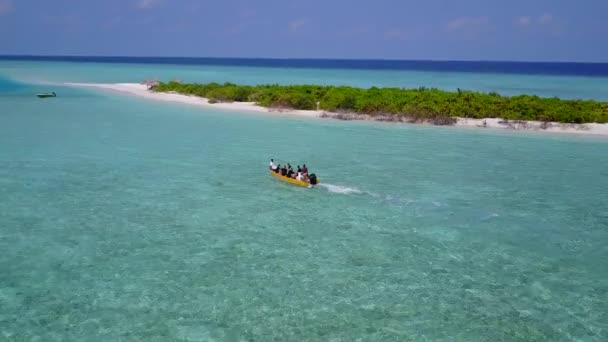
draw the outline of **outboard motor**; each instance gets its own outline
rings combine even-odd
[[[317,178],[315,174],[310,174],[309,179],[311,185],[316,185],[317,183]]]

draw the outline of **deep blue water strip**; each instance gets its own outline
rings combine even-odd
[[[98,63],[166,64],[183,65],[241,66],[248,67],[303,68],[336,69],[391,70],[429,71],[436,72],[460,72],[483,73],[555,75],[590,76],[604,77],[608,75],[608,63],[541,62],[513,62],[491,61],[434,61],[412,60],[356,60],[334,59],[284,59],[254,58],[224,58],[172,57],[122,57],[100,56],[96,57],[80,56],[13,56],[0,56],[0,60],[19,61],[87,62]]]

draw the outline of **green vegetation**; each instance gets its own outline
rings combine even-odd
[[[531,120],[549,122],[574,123],[608,123],[608,103],[589,100],[564,100],[557,98],[542,98],[537,96],[523,95],[508,97],[493,93],[483,93],[459,90],[455,92],[424,88],[412,89],[390,88],[375,88],[363,89],[343,86],[293,85],[265,85],[251,86],[228,83],[188,84],[170,82],[160,84],[153,89],[159,92],[172,92],[209,98],[210,102],[254,102],[263,107],[310,110],[317,109],[340,113],[349,112],[380,117],[406,118],[410,121],[428,121],[438,124],[453,124],[456,117],[467,118],[502,118],[508,120]]]

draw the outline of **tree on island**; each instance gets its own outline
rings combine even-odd
[[[159,92],[173,92],[204,97],[211,103],[220,102],[254,102],[258,105],[271,108],[311,110],[321,109],[328,112],[361,114],[386,118],[394,117],[393,121],[402,121],[406,119],[413,122],[429,121],[438,124],[454,124],[457,118],[472,118],[476,119],[497,118],[513,121],[523,120],[568,123],[608,123],[608,103],[591,100],[565,100],[557,98],[543,98],[533,95],[503,96],[495,92],[487,93],[475,92],[458,89],[454,92],[422,87],[414,89],[372,87],[367,89],[343,86],[299,85],[238,85],[231,83],[186,84],[173,81],[166,83],[160,82],[152,87]]]

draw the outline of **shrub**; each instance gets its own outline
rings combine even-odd
[[[608,122],[608,103],[589,100],[563,100],[556,98],[542,98],[530,95],[523,95],[508,97],[492,92],[487,94],[459,89],[455,92],[451,92],[421,87],[416,89],[384,88],[375,87],[364,89],[344,86],[296,85],[259,85],[255,86],[237,85],[232,83],[184,84],[176,82],[159,83],[155,90],[159,92],[171,92],[206,97],[212,102],[252,101],[261,106],[312,110],[317,108],[332,112],[346,112],[373,115],[382,120],[386,120],[385,116],[390,115],[414,121],[427,121],[437,124],[454,124],[455,117],[474,118],[501,118],[507,120],[536,120],[546,122],[579,123],[595,122],[602,123]]]

